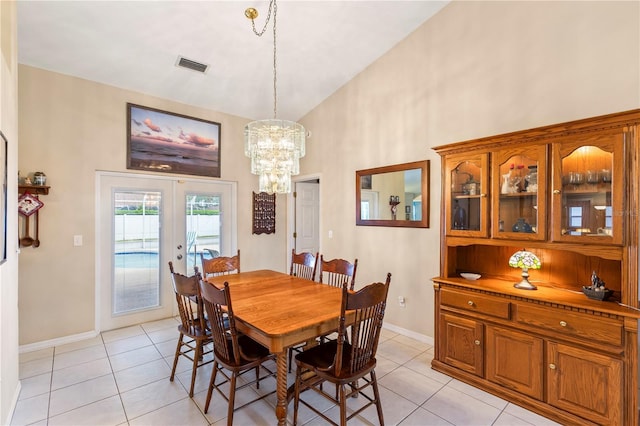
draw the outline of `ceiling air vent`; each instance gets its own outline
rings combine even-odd
[[[208,65],[201,63],[179,56],[178,59],[177,66],[185,68],[202,73],[205,73],[208,68]]]

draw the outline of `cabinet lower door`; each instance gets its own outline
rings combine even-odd
[[[543,398],[543,340],[524,333],[491,326],[487,326],[486,331],[485,355],[486,369],[486,378],[493,382],[540,400]]]
[[[450,365],[465,371],[481,376],[483,375],[483,323],[476,321],[458,317],[442,313],[440,323],[440,334],[443,345],[442,356],[442,361]]]
[[[602,425],[617,425],[622,424],[622,391],[624,387],[624,381],[622,376],[623,366],[623,361],[570,346],[548,342],[548,403],[552,405],[580,416]]]

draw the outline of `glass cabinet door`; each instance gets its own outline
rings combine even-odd
[[[477,154],[473,156],[451,156],[447,158],[445,169],[445,181],[446,228],[447,234],[451,235],[485,237],[488,235],[488,203],[487,199],[488,185],[488,154]]]
[[[507,238],[527,240],[544,240],[546,236],[546,163],[547,145],[535,145],[521,148],[506,149],[498,151],[494,154],[492,166],[493,174],[493,188],[492,207],[493,213],[492,234],[493,238]]]
[[[569,241],[589,243],[622,244],[622,228],[624,207],[623,192],[623,166],[621,161],[623,152],[624,134],[618,131],[603,132],[578,139],[570,139],[553,144],[553,192],[552,196],[553,212],[552,239],[558,241]]]

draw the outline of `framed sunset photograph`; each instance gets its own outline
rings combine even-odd
[[[221,124],[215,122],[128,103],[127,104],[127,168],[141,170],[212,177],[221,178],[220,147]]]

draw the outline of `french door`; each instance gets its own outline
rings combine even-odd
[[[168,263],[172,261],[175,271],[189,275],[194,274],[194,266],[200,266],[202,255],[206,258],[235,253],[236,247],[236,183],[230,182],[169,178],[144,175],[100,172],[97,176],[98,195],[96,262],[97,277],[96,318],[99,330],[103,331],[174,316],[177,312]]]

